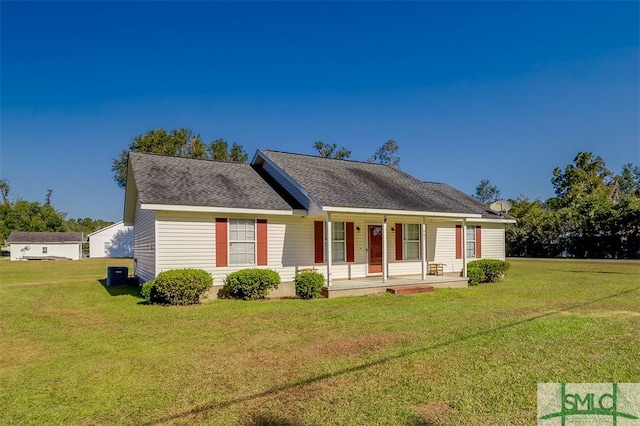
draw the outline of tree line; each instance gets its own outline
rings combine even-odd
[[[508,213],[517,219],[517,223],[506,228],[507,255],[527,257],[616,258],[640,258],[640,167],[631,163],[625,164],[619,174],[610,171],[601,157],[589,152],[579,152],[572,163],[563,168],[556,167],[551,178],[555,196],[543,201],[538,199],[532,200],[523,195],[511,200],[512,208]],[[491,202],[500,197],[500,191],[487,180],[483,180],[476,189],[475,197],[484,202]]]
[[[114,223],[100,219],[83,218],[67,219],[66,214],[57,210],[52,206],[51,201],[53,190],[49,188],[46,193],[44,202],[28,201],[21,198],[11,201],[10,196],[11,189],[9,181],[4,178],[0,180],[0,190],[3,199],[0,205],[0,242],[4,241],[12,231],[39,232],[82,232],[85,236]]]
[[[607,169],[604,160],[590,152],[579,152],[572,163],[563,168],[556,167],[551,178],[555,196],[546,200],[530,199],[523,195],[510,200],[512,207],[508,214],[516,218],[517,223],[506,227],[507,256],[530,257],[621,258],[640,258],[640,167],[629,163],[624,165],[619,175]],[[181,128],[172,130],[158,129],[136,136],[112,163],[114,181],[122,188],[126,187],[128,152],[133,151],[192,158],[246,163],[249,157],[242,145],[228,142],[219,138],[207,143],[190,129]],[[13,202],[9,200],[10,185],[6,179],[0,179],[0,189],[3,199],[0,209],[0,239],[4,240],[12,230],[27,231],[80,231],[86,235],[113,223],[89,218],[66,219],[66,214],[56,211],[51,204],[52,190],[47,190],[44,203],[32,202],[20,199]],[[392,138],[378,148],[366,161],[400,167],[399,145]],[[351,150],[333,143],[317,141],[312,145],[320,157],[339,159],[351,159]],[[475,198],[488,204],[501,198],[500,190],[487,179],[483,179],[476,188]]]
[[[122,188],[126,188],[128,156],[129,152],[142,152],[181,157],[221,161],[247,163],[249,157],[242,145],[235,142],[231,144],[221,138],[216,139],[206,144],[199,134],[188,128],[179,128],[168,131],[164,129],[156,129],[134,137],[129,144],[112,163],[112,170],[116,183]],[[399,147],[397,143],[390,139],[378,148],[367,160],[371,162],[385,164],[395,167],[399,167]],[[318,156],[327,158],[342,159],[347,159],[351,158],[352,151],[344,147],[339,147],[334,143],[330,144],[322,141],[316,141],[312,147],[318,151]]]

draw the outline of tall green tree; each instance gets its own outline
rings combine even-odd
[[[568,245],[566,229],[560,214],[552,208],[552,203],[544,202],[537,200],[531,200],[521,195],[516,199],[511,201],[512,207],[508,214],[518,219],[516,224],[508,226],[506,230],[507,256],[538,257],[544,258],[556,257],[566,253]]]
[[[627,162],[623,167],[620,175],[616,177],[615,181],[616,185],[615,199],[626,198],[636,196],[640,196],[640,167]]]
[[[86,217],[85,218],[69,219],[67,223],[69,231],[82,232],[85,236],[115,223],[111,221],[107,221],[100,219],[94,219]]]
[[[18,199],[15,203],[5,203],[0,206],[0,239],[5,240],[11,231],[42,232],[46,231],[53,232],[63,232],[68,231],[68,225],[65,219],[65,214],[57,211],[50,205]]]
[[[488,179],[483,179],[480,183],[476,188],[476,191],[473,197],[484,203],[491,203],[500,199],[501,193],[497,186],[491,184]]]
[[[597,258],[609,256],[612,249],[611,232],[611,223],[614,205],[615,175],[607,169],[604,161],[600,156],[596,156],[589,152],[580,152],[574,159],[573,164],[569,164],[564,169],[554,168],[552,182],[558,201],[558,211],[565,219],[569,227],[569,235],[571,243],[570,251],[577,257],[584,258]]]
[[[53,189],[47,189],[47,190],[45,198],[45,205],[49,205],[51,204],[51,200],[53,192]]]
[[[9,203],[9,198],[8,198],[10,190],[10,185],[9,181],[5,178],[1,178],[3,179],[0,179],[0,192],[2,196],[3,200],[4,205],[5,204]]]
[[[312,145],[318,152],[319,157],[327,158],[342,159],[347,159],[351,157],[352,152],[344,147],[338,148],[336,143],[329,144],[321,141],[317,141]]]
[[[589,152],[579,152],[572,163],[563,168],[554,168],[552,181],[556,196],[544,202],[533,201],[523,198],[513,201],[513,207],[509,213],[517,218],[517,224],[509,226],[507,230],[508,255],[545,257],[566,256],[581,258],[640,258],[640,168],[631,164],[624,165],[619,176],[607,169],[603,159]]]
[[[376,163],[388,165],[392,167],[398,168],[400,163],[399,150],[399,146],[395,141],[390,139],[377,149],[376,151],[372,156],[368,157],[367,161],[371,163]]]
[[[248,155],[244,150],[242,146],[234,142],[230,149],[227,141],[220,139],[216,139],[207,146],[207,150],[210,159],[219,161],[244,163],[248,161]]]
[[[145,152],[173,156],[201,159],[215,159],[223,161],[229,161],[246,162],[248,158],[241,145],[234,143],[229,152],[228,145],[223,139],[218,139],[208,145],[203,142],[200,136],[189,129],[185,128],[174,129],[169,131],[162,129],[149,130],[146,134],[135,136],[130,143],[127,149],[123,149],[118,157],[113,160],[112,169],[116,183],[122,188],[126,188],[128,152]]]

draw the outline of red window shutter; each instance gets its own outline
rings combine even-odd
[[[476,242],[475,241],[476,247],[476,258],[478,258],[478,259],[482,257],[481,250],[481,226],[476,226],[475,230],[475,234]]]
[[[345,222],[346,240],[346,262],[355,262],[355,256],[354,233],[354,222]]]
[[[395,226],[395,233],[396,237],[395,238],[396,260],[403,260],[403,227],[401,223],[396,223]]]
[[[314,237],[315,259],[315,263],[324,263],[324,221],[314,221]]]
[[[257,248],[257,265],[268,265],[268,251],[267,224],[267,220],[263,219],[258,219],[257,222],[256,238]]]
[[[228,265],[228,235],[227,226],[228,226],[226,218],[216,218],[215,222],[216,242],[216,267],[224,267]]]
[[[460,225],[456,225],[455,247],[456,253],[456,259],[462,259],[462,248],[463,250],[462,243],[462,226]]]

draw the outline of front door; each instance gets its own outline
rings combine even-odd
[[[368,261],[368,273],[382,273],[382,225],[368,225],[368,254],[369,252]]]

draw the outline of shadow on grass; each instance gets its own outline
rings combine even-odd
[[[244,426],[301,426],[304,424],[294,420],[290,420],[276,415],[263,413],[263,414],[254,415]],[[439,421],[426,419],[421,416],[415,415],[404,424],[404,426],[444,426],[445,423]]]
[[[186,417],[200,414],[205,412],[228,407],[257,399],[274,395],[329,379],[354,373],[402,359],[413,355],[426,352],[462,342],[485,336],[555,315],[560,313],[590,305],[595,303],[629,294],[638,291],[640,287],[636,287],[628,290],[595,299],[553,311],[544,313],[527,319],[516,321],[490,329],[477,332],[464,336],[421,348],[405,351],[401,353],[333,372],[327,373],[268,389],[264,391],[226,401],[206,403],[184,412],[164,417],[151,422],[145,423],[146,426],[174,421]],[[423,418],[417,417],[411,424],[418,426],[437,425]],[[280,425],[295,425],[295,423],[261,423],[265,425],[269,424]],[[277,417],[271,420],[278,420]]]
[[[414,419],[409,420],[405,425],[408,426],[443,426],[447,423],[436,421],[428,420],[418,416],[415,416]]]
[[[137,284],[133,285],[129,283],[128,284],[115,286],[114,285],[110,286],[107,285],[107,278],[97,280],[111,296],[132,296],[140,299],[144,299],[141,295],[140,288]]]
[[[249,426],[301,426],[302,424],[296,421],[289,420],[282,417],[271,414],[260,414],[251,418],[251,420],[244,425]]]

